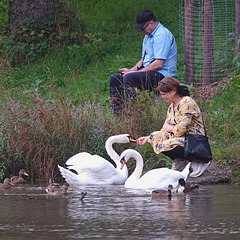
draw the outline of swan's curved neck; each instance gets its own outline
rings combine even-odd
[[[185,182],[190,172],[190,163],[191,165],[190,161],[186,166],[182,171],[183,172],[181,172],[184,177]]]
[[[131,183],[136,181],[139,180],[140,177],[142,173],[143,167],[143,160],[141,155],[136,151],[132,149],[128,149],[123,152],[121,156],[125,154],[126,161],[127,161],[131,158],[134,158],[136,161],[136,165],[135,169],[132,174],[131,174],[127,180],[129,184],[131,181]]]
[[[106,141],[105,146],[106,150],[108,154],[111,158],[116,164],[117,168],[119,169],[121,168],[120,157],[113,148],[112,145],[115,143],[129,143],[128,134],[120,134],[122,135],[117,135],[109,137]]]
[[[108,154],[111,158],[116,164],[117,166],[119,165],[120,167],[120,159],[119,159],[120,157],[113,148],[112,145],[117,142],[116,139],[112,138],[111,138],[107,139],[107,140],[105,144],[105,147]]]

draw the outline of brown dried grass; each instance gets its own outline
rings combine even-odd
[[[137,101],[128,105],[121,116],[113,116],[110,111],[108,106],[105,107],[96,102],[91,103],[85,100],[80,106],[75,106],[72,101],[63,97],[57,97],[52,100],[46,99],[38,94],[34,93],[28,97],[27,101],[17,101],[9,97],[0,106],[2,114],[2,124],[1,128],[2,132],[2,144],[0,162],[4,162],[6,167],[5,175],[10,176],[18,173],[19,169],[23,168],[29,172],[32,181],[48,181],[52,179],[56,180],[61,179],[57,166],[59,164],[63,166],[68,158],[79,152],[86,151],[93,154],[98,154],[110,160],[105,149],[105,141],[109,136],[124,133],[128,133],[136,138],[148,134],[153,130],[160,129],[165,118],[165,105],[159,104],[159,109],[155,107],[158,102],[155,98],[150,97],[147,93],[141,92],[138,96]],[[120,144],[113,147],[120,153],[127,148],[137,148],[137,145],[130,145]],[[159,113],[164,112],[162,116]],[[143,153],[147,156],[146,152]]]

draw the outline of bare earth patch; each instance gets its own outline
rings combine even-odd
[[[232,173],[231,169],[229,165],[222,164],[218,164],[218,163],[212,161],[210,165],[201,176],[196,178],[188,177],[187,182],[190,184],[200,184],[205,185],[210,184],[229,183],[231,178]]]
[[[221,88],[224,85],[228,85],[228,87],[231,83],[227,80],[229,79],[225,78],[221,80],[222,81],[212,83],[207,85],[205,85],[198,87],[193,90],[193,97],[195,101],[204,101],[212,99],[218,92]]]

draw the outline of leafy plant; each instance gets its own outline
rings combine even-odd
[[[1,41],[1,37],[5,30],[8,22],[8,13],[9,1],[7,0],[1,0],[0,3],[0,39]]]
[[[0,178],[2,181],[5,175],[5,172],[6,168],[5,163],[1,162],[0,163]]]

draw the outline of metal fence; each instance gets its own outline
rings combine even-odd
[[[178,46],[178,51],[179,57],[184,64],[185,68],[185,82],[197,86],[211,83],[219,80],[228,74],[228,70],[232,63],[234,56],[234,43],[235,21],[235,0],[179,0],[179,22],[180,42],[180,46]]]

